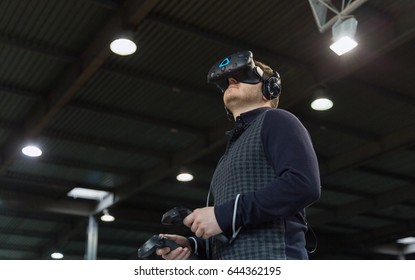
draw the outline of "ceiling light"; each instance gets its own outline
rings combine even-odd
[[[51,254],[51,257],[54,259],[61,259],[65,256],[61,253],[59,252],[55,252]]]
[[[22,150],[22,153],[27,156],[32,157],[38,157],[43,154],[42,153],[41,149],[39,147],[32,145],[27,145],[29,146],[25,146]]]
[[[108,210],[106,209],[104,209],[103,212],[103,214],[100,219],[102,220],[100,221],[109,222],[113,222],[115,219],[115,217],[109,214]]]
[[[193,180],[193,175],[189,173],[181,173],[177,175],[176,179],[179,181],[184,182],[188,182]]]
[[[136,44],[131,40],[126,38],[120,38],[111,42],[110,47],[111,51],[119,55],[124,56],[130,55],[136,52],[137,48]]]
[[[333,107],[333,103],[330,99],[326,98],[317,98],[319,99],[315,99],[311,104],[312,109],[316,110],[317,111],[323,111],[328,110]]]
[[[407,238],[402,238],[397,240],[396,242],[400,244],[410,245],[411,244],[415,244],[415,237],[405,237]]]
[[[110,192],[98,190],[83,188],[73,188],[69,193],[68,191],[67,196],[75,198],[81,198],[85,199],[98,200],[98,201],[102,200],[107,196],[111,193]]]
[[[339,19],[332,27],[332,32],[333,38],[332,36],[333,43],[330,47],[336,54],[340,56],[356,47],[358,44],[354,39],[356,31],[357,25],[357,20],[353,17],[343,20]]]

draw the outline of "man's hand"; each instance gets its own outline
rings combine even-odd
[[[222,232],[222,231],[217,222],[214,211],[214,207],[205,207],[203,208],[197,208],[183,220],[183,224],[190,228],[194,232],[196,236],[206,239],[210,237],[214,236]]]
[[[177,235],[161,234],[159,235],[163,236],[173,241],[182,246],[172,250],[168,247],[160,248],[156,250],[156,254],[167,260],[184,260],[188,259],[191,253],[191,248],[188,239],[185,237]]]

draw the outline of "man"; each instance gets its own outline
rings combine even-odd
[[[222,90],[226,112],[235,119],[235,126],[229,133],[229,141],[224,154],[220,160],[212,178],[210,193],[214,196],[214,205],[196,209],[182,222],[195,233],[195,237],[187,238],[175,235],[164,235],[184,247],[173,250],[166,248],[157,249],[157,254],[166,259],[187,259],[192,251],[201,258],[222,259],[308,259],[306,248],[305,234],[308,227],[305,216],[305,208],[320,198],[320,181],[317,159],[308,132],[297,118],[289,112],[277,108],[281,87],[279,75],[268,66],[253,59],[251,51],[244,51],[232,55],[223,59],[213,66],[208,75],[208,82],[216,84]],[[220,233],[228,238],[228,242],[223,242],[217,237]]]

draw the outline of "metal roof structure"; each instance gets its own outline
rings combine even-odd
[[[280,107],[293,113],[302,121],[310,133],[319,160],[322,184],[322,198],[307,209],[309,221],[318,238],[317,251],[310,255],[310,259],[379,259],[414,258],[413,246],[396,244],[397,239],[415,235],[415,80],[412,76],[415,70],[415,1],[369,0],[353,12],[358,24],[356,36],[359,44],[354,51],[339,57],[329,50],[331,31],[319,32],[308,1],[241,0],[221,1],[197,0],[89,0],[55,1],[3,0],[0,6],[0,259],[50,259],[50,253],[59,249],[66,259],[84,259],[88,243],[86,231],[90,217],[98,218],[105,207],[117,218],[113,223],[98,222],[97,259],[137,259],[137,248],[150,237],[161,232],[190,233],[186,228],[164,226],[159,222],[163,213],[175,206],[182,205],[192,209],[204,206],[213,170],[226,145],[225,131],[232,126],[223,109],[222,97],[218,90],[206,83],[206,73],[218,59],[240,50],[252,50],[255,58],[269,64],[281,74],[283,84]],[[131,56],[118,56],[110,51],[109,44],[117,35],[130,31],[139,50]],[[109,191],[114,195],[99,202],[66,196],[74,186]],[[331,97],[335,104],[331,110],[320,112],[310,109],[310,103],[316,91],[323,88]],[[21,154],[22,146],[31,142],[39,144],[44,152],[40,158],[29,158]],[[175,175],[181,169],[189,169],[196,178],[188,183],[176,182]]]

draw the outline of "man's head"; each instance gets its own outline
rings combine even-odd
[[[210,70],[207,78],[209,83],[213,83],[224,93],[230,84],[230,78],[234,84],[235,82],[255,85],[261,83],[261,89],[263,97],[267,100],[271,101],[271,107],[277,107],[279,95],[281,91],[281,81],[278,73],[274,71],[268,66],[258,61],[254,61],[252,52],[248,51],[242,51],[237,53],[236,53],[222,59],[213,66]]]

